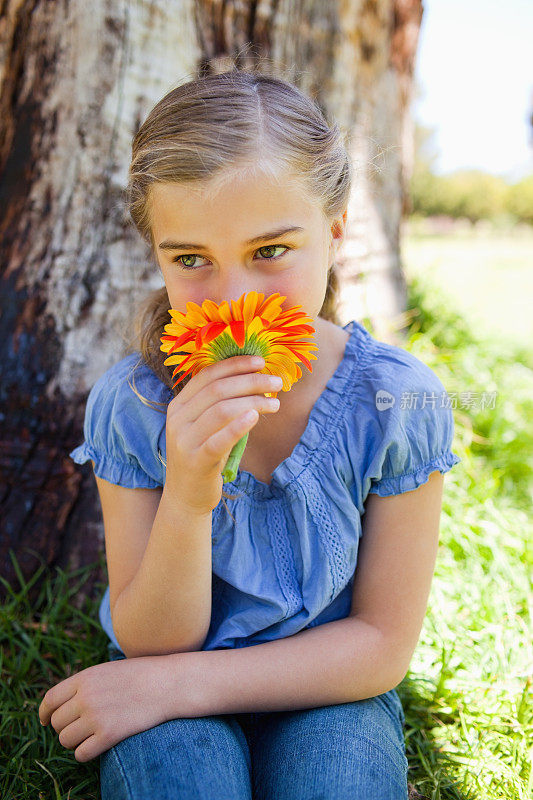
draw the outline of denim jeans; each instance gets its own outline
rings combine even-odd
[[[403,733],[404,713],[397,693],[394,689],[372,698],[341,704],[294,711],[240,713],[173,719],[126,738],[100,755],[101,800],[407,800],[407,764]],[[126,657],[109,643],[110,660]]]

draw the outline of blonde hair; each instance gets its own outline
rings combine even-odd
[[[320,206],[326,219],[332,221],[347,209],[353,175],[353,166],[337,121],[329,125],[318,104],[289,82],[269,75],[233,69],[190,81],[171,90],[155,105],[133,138],[127,195],[129,212],[136,228],[155,254],[151,220],[150,186],[156,182],[215,182],[217,192],[234,169],[259,170],[273,174],[290,174]],[[170,320],[168,312],[170,305],[166,286],[152,292],[139,306],[135,322],[136,347],[141,356],[137,365],[146,364],[175,395],[189,382],[185,379],[173,390],[172,369],[163,363],[167,356],[160,348],[164,327]],[[319,316],[338,325],[338,277],[334,263],[329,269],[326,292]],[[131,387],[143,402],[148,400]],[[236,497],[223,492],[223,497]]]

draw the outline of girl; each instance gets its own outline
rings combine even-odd
[[[70,454],[77,463],[92,462],[103,511],[109,583],[100,607],[100,620],[109,637],[110,661],[90,667],[49,689],[38,714],[58,732],[60,741],[82,763],[99,755],[102,799],[226,798],[396,800],[407,797],[407,764],[403,735],[404,712],[395,688],[405,675],[422,626],[436,554],[444,473],[460,460],[452,451],[453,419],[444,386],[430,368],[403,349],[376,340],[355,319],[341,328],[335,314],[335,254],[344,237],[353,168],[336,123],[330,128],[317,105],[284,80],[236,70],[191,81],[172,90],[155,106],[133,139],[128,203],[135,226],[151,247],[165,285],[152,296],[142,319],[140,348],[114,365],[94,384],[87,401],[83,444]],[[170,307],[186,312],[187,301],[236,299],[250,291],[285,295],[287,307],[298,305],[314,319],[317,361],[277,404],[264,395],[281,389],[262,363],[243,355],[210,365],[175,389],[160,343]],[[236,479],[223,491],[221,471],[233,446],[247,431],[250,435]]]

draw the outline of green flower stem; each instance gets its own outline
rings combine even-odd
[[[222,472],[223,480],[224,483],[231,482],[235,480],[240,462],[248,440],[249,432],[247,432],[233,447]]]
[[[239,347],[231,335],[225,332],[214,339],[210,344],[210,348],[213,361],[219,361],[239,355],[257,355],[266,357],[266,353],[257,340],[257,335],[245,333],[245,342],[243,347]],[[228,458],[222,474],[224,483],[233,481],[236,477],[241,459],[248,440],[248,432],[234,446]]]

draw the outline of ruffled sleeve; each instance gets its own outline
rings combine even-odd
[[[165,468],[159,457],[161,451],[165,452],[166,406],[172,397],[171,392],[144,363],[139,364],[139,353],[133,353],[111,367],[93,385],[86,402],[84,425],[84,442],[68,454],[78,465],[90,460],[95,462],[94,472],[96,476],[118,485],[130,488],[155,488],[164,484]],[[150,403],[163,403],[154,409],[141,400],[133,390],[131,384]]]
[[[368,491],[384,497],[414,490],[427,481],[431,473],[436,470],[445,473],[462,460],[451,450],[454,433],[454,421],[449,397],[443,384],[434,372],[424,363],[410,353],[394,346],[381,344],[381,354],[385,367],[380,383],[375,392],[376,415],[380,434],[377,438],[378,443],[367,476],[369,483]]]

